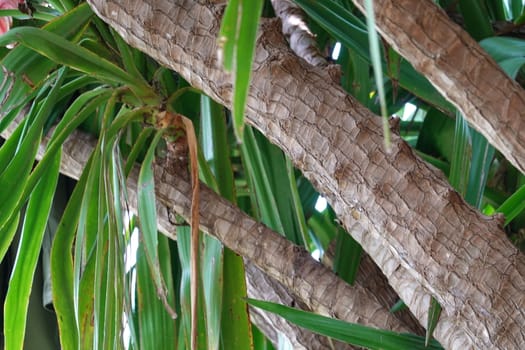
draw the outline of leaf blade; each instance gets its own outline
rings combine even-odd
[[[402,334],[390,331],[380,330],[356,324],[352,324],[337,320],[281,305],[252,299],[247,299],[248,303],[261,309],[275,313],[300,326],[316,333],[334,338],[354,345],[366,347],[372,349],[392,350],[405,349],[443,349],[437,342],[433,341],[426,348],[424,338],[410,334]]]

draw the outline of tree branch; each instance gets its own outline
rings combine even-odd
[[[282,236],[255,220],[202,184],[201,191],[200,225],[202,230],[216,237],[229,248],[241,255],[262,270],[265,274],[279,282],[296,296],[298,304],[304,304],[311,310],[324,315],[328,315],[351,322],[361,322],[383,328],[391,328],[398,331],[405,328],[371,295],[360,285],[350,286],[337,277],[333,272],[313,259],[304,248],[295,245]],[[177,169],[168,168],[156,165],[155,172],[157,199],[188,220],[190,216],[191,192],[190,182],[185,168]],[[130,177],[129,188],[133,191],[136,184],[133,173]]]
[[[290,44],[290,47],[296,55],[302,58],[313,66],[326,66],[328,63],[324,57],[321,54],[316,44],[314,36],[308,28],[304,19],[304,13],[296,4],[289,0],[272,0],[271,2],[276,14],[281,20],[283,33],[287,38]]]
[[[472,37],[450,19],[445,12],[431,0],[375,0],[376,25],[384,38],[405,58],[433,84],[439,92],[461,111],[467,121],[475,128],[519,170],[525,174],[525,92],[518,83],[511,79],[498,65],[477,43]],[[364,0],[354,0],[355,4],[364,12]]]
[[[334,341],[329,338],[319,336],[312,333],[308,332],[301,328],[272,313],[250,306],[250,319],[258,325],[264,325],[264,328],[259,327],[268,338],[273,340],[278,338],[275,330],[280,330],[290,343],[293,349],[299,350],[318,349],[329,349],[336,350],[356,349],[356,347]],[[302,309],[309,310],[305,305],[297,305],[297,300],[282,284],[267,276],[253,264],[246,260],[246,276],[248,283],[248,293],[250,297],[261,300],[265,300],[289,306],[295,307],[299,306]],[[276,348],[277,348],[277,342],[273,341]]]
[[[381,121],[333,82],[326,71],[308,65],[291,53],[274,21],[263,21],[259,37],[247,107],[247,120],[281,148],[329,201],[345,227],[371,256],[387,277],[390,283],[420,321],[425,325],[430,295],[434,296],[443,307],[442,317],[435,331],[436,338],[448,349],[462,349],[472,347],[518,349],[525,341],[525,332],[520,328],[525,322],[525,257],[507,240],[499,218],[486,217],[469,207],[449,185],[443,175],[419,159],[397,135],[392,135],[392,152],[386,153],[382,147]],[[96,13],[115,28],[129,44],[146,52],[161,63],[175,70],[191,84],[226,106],[231,106],[231,77],[224,73],[217,59],[216,37],[220,23],[221,8],[211,4],[200,4],[192,0],[136,0],[118,1],[88,0]],[[330,298],[330,290],[318,291],[318,299]],[[234,215],[229,210],[221,215]],[[202,210],[213,210],[208,206]]]
[[[358,281],[355,287],[349,286],[328,269],[313,260],[305,251],[246,215],[201,183],[202,190],[201,203],[201,229],[222,241],[226,246],[247,258],[246,266],[249,297],[255,298],[270,295],[272,301],[288,305],[299,305],[305,310],[314,311],[350,322],[356,322],[373,327],[389,329],[400,332],[413,332],[413,329],[404,325],[403,320],[388,312],[388,305],[381,305],[374,294],[367,293],[370,286],[363,288]],[[175,213],[181,214],[185,219],[190,220],[191,198],[191,182],[185,168],[178,172],[170,172],[159,165],[155,165],[155,180],[158,199],[156,204],[159,231],[172,239],[176,239],[176,227],[172,222]],[[85,133],[76,130],[64,143],[61,164],[61,173],[78,180],[96,144],[96,139]],[[254,320],[261,328],[274,327],[289,339],[294,348],[317,344],[319,349],[331,348],[330,341],[323,337],[301,329],[275,316],[258,309],[258,316]],[[139,168],[135,167],[127,181],[130,211],[137,213],[137,182]],[[7,139],[14,131],[20,121],[16,120],[0,135]],[[50,137],[45,137],[38,150],[37,159],[41,160]],[[261,283],[275,289],[262,293],[257,290]],[[229,226],[220,215],[226,211],[231,212]],[[329,290],[331,295],[328,299],[323,299],[323,289]],[[353,347],[336,343],[336,349],[348,349]],[[279,248],[257,249],[269,245]],[[325,286],[321,291],[317,286]],[[243,224],[237,228],[237,223]],[[259,237],[260,232],[265,236]]]
[[[282,32],[286,37],[293,52],[299,57],[303,59],[311,65],[320,67],[327,66],[328,63],[319,51],[313,35],[310,31],[304,19],[305,15],[301,9],[294,3],[290,0],[272,0],[272,5],[277,15],[280,19],[282,23]],[[399,297],[388,283],[385,277],[380,270],[373,262],[367,254],[363,252],[357,276],[357,283],[366,287],[371,295],[375,295],[387,309],[398,301]],[[416,333],[424,335],[424,329],[421,333],[421,327],[409,312],[399,311],[396,316],[402,319]],[[334,64],[326,68],[337,77],[336,81],[340,81],[340,68]],[[331,265],[327,265],[325,260],[329,260],[331,252],[329,251],[324,255],[323,264],[331,268]]]
[[[370,255],[414,314],[425,325],[430,296],[433,295],[444,309],[434,335],[446,348],[480,347],[518,349],[525,342],[525,332],[520,329],[525,322],[525,257],[508,241],[501,227],[501,218],[484,216],[467,205],[449,185],[443,175],[419,159],[397,135],[392,135],[392,152],[384,152],[381,122],[329,78],[328,72],[305,63],[291,53],[274,21],[263,21],[256,52],[246,119],[285,151],[322,194],[326,196],[346,228]],[[226,106],[231,106],[232,86],[230,76],[223,72],[217,59],[216,36],[219,28],[221,7],[191,0],[88,0],[101,19],[108,21],[130,44],[146,52],[161,63],[175,70],[191,84]],[[306,287],[315,285],[319,300],[328,298],[331,291],[305,281]],[[220,215],[234,215],[228,210]],[[213,210],[207,205],[203,210]]]

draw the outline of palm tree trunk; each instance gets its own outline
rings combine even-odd
[[[329,200],[345,227],[370,255],[388,278],[389,282],[422,324],[426,323],[430,295],[434,296],[444,309],[434,335],[448,349],[482,348],[518,349],[525,341],[525,333],[521,327],[525,321],[525,257],[507,240],[499,217],[486,217],[468,206],[448,184],[443,175],[419,159],[397,135],[393,135],[391,153],[383,149],[381,121],[341,89],[325,70],[310,66],[290,53],[275,21],[263,21],[259,37],[247,110],[248,121],[286,152],[296,165]],[[220,21],[221,7],[206,1],[132,0],[118,1],[89,0],[95,12],[117,30],[128,43],[144,51],[160,62],[175,70],[191,84],[226,106],[231,105],[231,78],[222,71],[218,60],[216,39]],[[236,215],[231,209],[225,209],[209,229],[234,226],[227,215]],[[302,253],[292,250],[282,273],[293,273],[294,261],[303,261]],[[305,281],[304,289],[321,300],[329,297],[330,290],[314,289]],[[261,237],[254,232],[250,232],[254,248]],[[303,279],[313,271],[301,269]],[[177,204],[176,211],[185,210]],[[202,210],[213,210],[208,205]],[[179,192],[176,199],[183,199]]]
[[[525,174],[525,92],[518,83],[511,79],[498,65],[476,42],[472,37],[450,19],[445,12],[431,0],[375,0],[376,23],[379,31],[392,47],[411,63],[419,71],[453,104],[461,111],[467,121],[475,128],[519,170]],[[355,4],[364,12],[364,0],[354,0]]]

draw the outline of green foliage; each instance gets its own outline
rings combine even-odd
[[[370,53],[371,61],[374,73],[374,77],[377,88],[377,92],[380,102],[380,107],[383,124],[383,130],[385,147],[388,151],[390,148],[390,129],[388,123],[388,119],[383,79],[382,64],[381,65],[382,57],[380,50],[379,39],[375,27],[375,20],[373,0],[365,0],[365,7],[368,32],[368,37],[370,49]]]
[[[358,272],[362,248],[340,226],[331,207],[319,212],[313,207],[320,196],[280,150],[252,128],[243,125],[258,23],[264,1],[230,0],[222,23],[220,40],[225,67],[231,71],[234,88],[232,114],[194,88],[177,75],[126,44],[118,34],[93,15],[87,4],[68,0],[54,0],[46,10],[38,8],[38,21],[29,21],[15,9],[0,13],[16,15],[18,25],[0,38],[0,44],[19,43],[13,48],[1,52],[0,92],[1,106],[0,132],[5,130],[21,113],[18,127],[0,149],[0,188],[9,190],[0,191],[0,259],[15,248],[16,230],[22,220],[23,227],[4,307],[6,349],[22,349],[29,296],[47,217],[55,190],[62,145],[75,130],[85,130],[99,139],[61,217],[51,253],[53,298],[62,349],[113,348],[147,349],[190,348],[190,233],[184,222],[178,222],[176,243],[158,233],[154,165],[172,160],[156,115],[166,109],[191,117],[200,135],[199,174],[205,184],[295,243],[332,260],[335,273],[352,284]],[[504,213],[508,232],[515,242],[523,245],[525,178],[517,173],[412,66],[387,45],[370,45],[366,21],[348,1],[324,1],[296,0],[308,15],[323,52],[330,52],[335,42],[341,42],[342,86],[368,108],[385,115],[405,110],[407,101],[417,106],[417,113],[401,122],[401,133],[415,148],[417,153],[449,175],[450,182],[471,204],[487,212]],[[243,260],[212,237],[203,234],[200,247],[201,285],[198,319],[199,349],[266,349],[272,347],[250,323]],[[505,19],[523,22],[523,3],[512,0],[506,8],[500,0],[478,2],[464,0],[456,5],[469,31],[510,76],[523,80],[524,40],[493,36],[491,21]],[[300,325],[337,339],[372,348],[424,348],[424,338],[347,324],[300,311],[250,300],[252,305],[273,311]],[[439,321],[439,304],[432,299],[426,340],[432,348],[441,348],[431,338],[432,330]],[[126,182],[129,177],[138,178],[138,213],[131,213]],[[49,140],[36,165],[38,146],[44,138]],[[377,106],[377,95],[384,95],[382,107]],[[122,337],[124,327],[130,339]]]
[[[433,332],[437,325],[442,310],[441,306],[433,296],[429,307],[425,338],[425,348],[430,344],[433,334]]]
[[[248,303],[259,308],[275,313],[293,322],[298,325],[314,332],[320,334],[351,344],[358,346],[365,347],[369,349],[385,350],[389,349],[393,350],[404,349],[443,349],[436,341],[429,342],[428,347],[425,343],[425,339],[414,335],[397,333],[390,331],[379,330],[357,324],[351,324],[315,314],[273,303],[250,299],[249,298]]]
[[[312,0],[296,0],[296,2],[314,20],[335,39],[358,55],[370,65],[372,59],[369,53],[370,51],[366,24],[357,16],[334,0],[323,1],[323,2]],[[401,87],[409,91],[418,97],[435,105],[444,110],[451,111],[452,107],[430,84],[427,80],[414,70],[410,64],[402,60],[400,66],[399,80],[398,82]],[[384,72],[389,72],[389,69],[385,66]]]
[[[59,173],[61,156],[59,152],[54,158],[52,163],[43,175],[29,199],[22,231],[19,251],[24,252],[16,262],[10,279],[9,288],[4,307],[5,337],[6,349],[23,349],[23,343],[25,335],[26,316],[33,277],[37,262],[51,207]]]
[[[487,37],[493,36],[494,34],[487,10],[483,3],[479,1],[473,0],[459,0],[459,9],[465,21],[465,26],[467,30],[472,36],[472,37],[478,41]]]
[[[219,35],[219,43],[222,48],[222,57],[225,69],[233,73],[234,86],[232,106],[232,110],[235,132],[238,140],[242,140],[243,134],[245,105],[250,83],[251,68],[255,47],[256,35],[260,16],[264,1],[262,0],[230,0],[226,8]]]
[[[155,135],[151,142],[141,167],[137,184],[138,188],[138,214],[141,221],[140,225],[141,229],[141,241],[144,246],[144,253],[152,271],[154,280],[158,295],[165,300],[167,292],[160,268],[160,263],[158,253],[157,222],[156,201],[154,186],[153,161],[156,147],[162,136],[164,130],[159,130]]]
[[[2,64],[5,69],[1,72],[2,80],[0,87],[0,95],[3,102],[2,111],[6,112],[13,111],[0,120],[0,130],[4,130],[7,125],[14,119],[20,109],[25,105],[33,98],[31,90],[36,93],[43,81],[57,64],[49,60],[45,59],[34,51],[22,46],[17,46],[6,54],[2,59]],[[75,43],[84,31],[87,21],[91,18],[92,12],[87,4],[82,4],[77,7],[66,14],[55,19],[45,25],[42,29],[51,33],[56,33]]]
[[[242,258],[229,249],[223,247],[219,241],[205,234],[202,263],[203,269],[203,286],[205,291],[206,311],[208,331],[208,349],[219,349],[219,340],[223,341],[220,346],[227,349],[244,348],[248,349],[253,340],[250,328],[249,316],[244,298],[247,294],[246,289],[244,266]],[[203,177],[204,182],[230,201],[236,203],[234,176],[230,154],[230,146],[228,140],[226,120],[226,114],[223,107],[206,96],[201,96],[201,143],[206,163],[199,167],[209,169],[209,176]],[[215,264],[208,264],[211,260]]]
[[[177,326],[176,320],[171,317],[165,310],[163,304],[159,299],[157,295],[157,288],[150,276],[149,264],[145,254],[143,245],[139,245],[137,252],[137,260],[136,264],[137,278],[137,303],[142,306],[136,310],[136,318],[138,321],[138,327],[139,349],[172,349],[174,344],[176,344],[177,333],[173,331]],[[172,283],[170,257],[170,252],[167,237],[163,236],[158,236],[159,258],[161,265],[162,274]],[[167,297],[170,304],[175,303],[175,295],[171,292]]]

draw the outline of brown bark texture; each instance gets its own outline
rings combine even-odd
[[[287,39],[290,47],[295,54],[313,66],[323,67],[329,64],[321,54],[318,48],[314,36],[307,26],[304,13],[295,3],[290,0],[272,0],[272,5],[275,11],[277,17],[281,20],[283,33]],[[368,289],[370,294],[376,296],[387,309],[399,300],[397,293],[391,288],[381,270],[377,267],[366,253],[363,252],[356,283],[363,286]],[[409,325],[412,331],[417,334],[424,335],[424,330],[407,310],[397,311],[396,316],[404,321],[405,324]],[[333,241],[328,251],[324,254],[322,262],[325,266],[332,268],[331,259],[333,256],[333,249],[336,242]],[[338,66],[333,65],[326,68],[340,74]],[[319,348],[319,347],[312,344],[313,348]]]
[[[276,14],[281,20],[283,33],[287,38],[291,48],[296,55],[304,59],[305,61],[314,66],[324,66],[328,64],[326,60],[321,54],[317,46],[314,35],[311,32],[307,26],[304,13],[295,3],[290,0],[272,0],[271,2]]]
[[[445,12],[430,0],[374,0],[377,29],[390,45],[405,58],[432,83],[442,95],[461,111],[467,121],[475,128],[519,170],[525,174],[525,92],[520,85],[508,76],[498,65],[477,43],[472,37],[450,19]],[[364,12],[364,0],[354,0],[355,4]]]
[[[358,272],[354,283],[363,287],[367,290],[369,294],[374,295],[385,308],[389,309],[399,301],[399,297],[388,283],[388,281],[381,271],[368,254],[362,252],[361,260],[359,266]],[[425,330],[409,311],[405,309],[395,312],[396,317],[402,320],[411,330],[415,334],[425,336]],[[335,245],[336,241],[333,241],[324,255],[322,261],[323,265],[332,268],[335,255]]]
[[[246,262],[248,297],[272,301],[287,305],[300,306],[304,310],[330,315],[349,322],[356,322],[373,327],[389,329],[400,332],[413,332],[418,330],[409,319],[405,326],[406,315],[398,314],[393,315],[388,312],[391,301],[388,297],[381,299],[382,291],[374,291],[369,284],[363,288],[358,280],[355,287],[350,287],[324,266],[316,262],[303,250],[248,216],[201,183],[203,194],[200,200],[202,204],[212,210],[201,210],[201,221],[207,222],[200,228],[224,242],[228,247],[247,258]],[[189,221],[191,204],[191,182],[185,169],[180,169],[180,172],[167,169],[162,165],[156,165],[155,170],[156,193],[159,199],[156,204],[159,231],[172,239],[176,239],[176,226],[173,222],[176,212]],[[316,349],[352,349],[347,345],[333,342],[322,336],[311,333],[292,324],[275,315],[258,309],[252,321],[263,330],[272,342],[277,345],[279,331],[287,337],[294,349],[307,348],[311,345]],[[96,144],[94,137],[80,131],[76,131],[64,142],[60,172],[78,181]],[[129,210],[137,214],[137,183],[139,168],[135,167],[127,181],[127,194]],[[266,235],[258,238],[258,246],[280,246],[277,250],[269,249],[253,250],[253,241],[262,232]],[[20,120],[16,120],[0,135],[6,139],[13,133]],[[46,137],[38,149],[37,159],[41,160],[50,137]],[[324,294],[314,290],[317,284],[331,290],[327,299],[322,298]],[[225,210],[231,213],[227,218],[232,221],[225,225],[221,215]],[[303,269],[307,271],[306,278],[303,282]],[[238,222],[245,224],[234,229]],[[288,252],[293,252],[291,260]]]
[[[238,208],[202,185],[200,209],[200,221],[201,229],[215,236],[228,247],[248,260],[259,268],[268,276],[279,282],[296,297],[296,304],[305,306],[312,311],[352,322],[360,322],[377,327],[392,327],[396,331],[405,331],[409,329],[401,323],[364,288],[359,284],[352,286],[348,285],[327,268],[316,261],[301,247],[295,245],[282,236],[245,214]],[[155,171],[157,199],[187,219],[190,219],[191,185],[185,168],[173,169],[156,165]]]
[[[357,349],[357,347],[335,341],[329,338],[319,336],[313,333],[308,332],[301,328],[287,321],[281,317],[254,307],[250,307],[250,319],[259,325],[264,325],[264,329],[258,326],[267,337],[273,340],[278,338],[277,330],[281,331],[294,350],[324,349],[341,350]],[[298,307],[297,302],[295,297],[280,283],[269,277],[249,261],[245,261],[248,290],[248,294],[252,298],[274,302],[293,307]],[[307,310],[309,309],[303,305],[301,308]],[[277,343],[273,341],[275,347],[277,348]]]
[[[525,342],[525,333],[521,328],[525,321],[525,258],[507,239],[501,227],[501,218],[484,216],[467,205],[449,185],[443,175],[419,159],[397,134],[392,135],[392,150],[388,154],[382,147],[381,121],[341,89],[325,70],[311,66],[290,52],[275,21],[262,21],[253,70],[252,81],[247,107],[247,120],[284,151],[328,200],[347,230],[359,242],[385,274],[391,284],[422,324],[426,323],[430,295],[434,296],[443,307],[443,313],[434,334],[447,349],[519,349]],[[216,39],[222,8],[204,1],[132,0],[118,1],[89,0],[95,12],[117,30],[129,44],[146,52],[161,63],[175,70],[190,83],[224,105],[230,106],[232,93],[231,77],[223,72],[218,61]],[[334,288],[302,281],[305,289],[318,299],[338,300],[332,293]],[[236,213],[227,209],[216,213],[223,218],[209,225],[216,230],[223,227],[237,229],[229,216]],[[250,234],[250,250],[280,249],[278,245],[260,246],[262,232]],[[286,250],[292,261],[302,261],[301,254]],[[237,220],[246,231],[256,227],[242,220]],[[311,272],[303,265],[300,270],[304,278]],[[228,238],[226,234],[221,240],[227,245]],[[180,204],[176,204],[177,211],[184,211]],[[203,206],[201,210],[214,210],[209,206]],[[466,44],[462,49],[467,51],[472,49]],[[182,199],[182,192],[172,199]],[[345,305],[351,310],[356,305]]]

